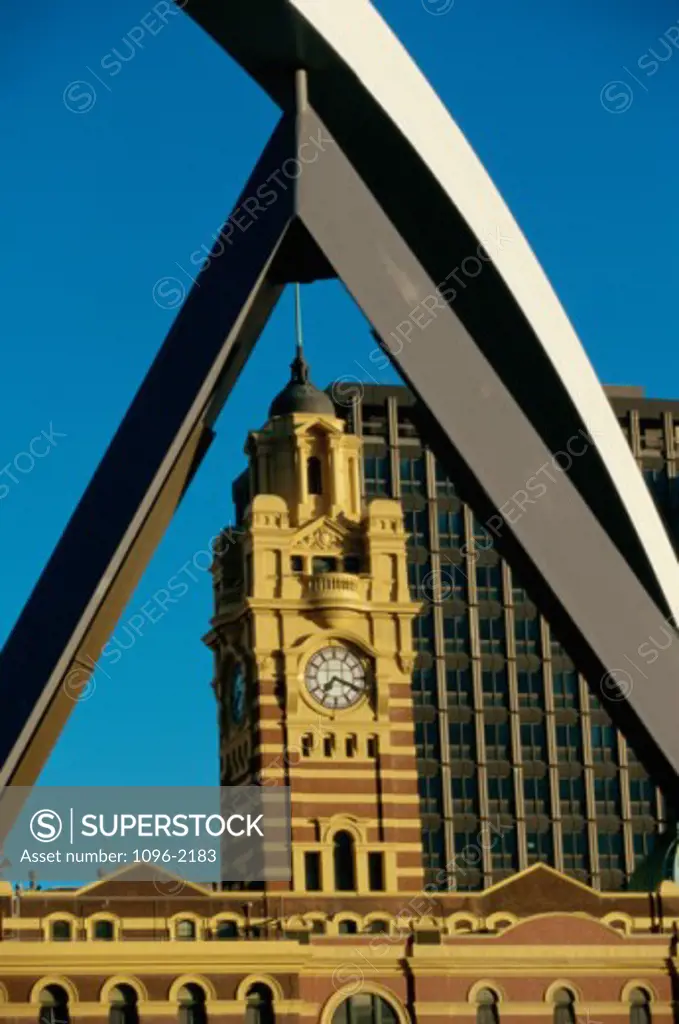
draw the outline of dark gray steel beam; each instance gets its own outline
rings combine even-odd
[[[294,190],[278,188],[276,201],[238,237],[237,244],[216,243],[212,260],[202,271],[0,654],[0,785],[33,785],[73,706],[72,696],[84,684],[170,520],[206,446],[212,426],[284,285],[267,277],[279,247],[294,217]],[[288,117],[281,120],[234,209],[281,170],[284,161],[296,153],[295,121]]]

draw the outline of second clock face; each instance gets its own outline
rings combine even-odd
[[[339,644],[323,648],[310,658],[305,671],[305,684],[310,695],[320,704],[329,709],[346,709],[357,703],[366,691],[367,682],[365,669],[360,659],[346,647]]]

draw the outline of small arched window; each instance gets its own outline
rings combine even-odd
[[[39,1017],[39,1024],[69,1024],[70,1019],[67,992],[60,985],[48,985],[40,992],[39,1001],[40,1006]]]
[[[120,984],[111,989],[109,996],[109,1024],[138,1024],[137,994],[132,986],[125,984]]]
[[[273,1003],[273,995],[270,988],[263,984],[255,984],[249,990],[246,996],[246,1007],[245,1024],[274,1024],[275,1018]]]
[[[319,458],[313,456],[308,459],[307,466],[307,482],[309,495],[318,495],[322,494],[322,466]]]
[[[482,988],[478,993],[476,997],[476,1020],[477,1024],[498,1024],[499,1019],[498,1008],[497,1009],[498,999],[497,995],[493,990],[486,988]]]
[[[356,922],[350,919],[346,919],[339,922],[338,928],[338,932],[340,935],[357,934],[358,931],[358,927]]]
[[[382,1024],[398,1024],[398,1018],[395,1010],[383,997],[367,993],[361,992],[352,996],[341,1004],[334,1013],[332,1020],[332,1024]]]
[[[55,941],[69,941],[72,937],[72,926],[70,921],[61,919],[53,921],[51,927],[51,938]]]
[[[335,834],[333,845],[333,850],[335,885],[336,890],[342,892],[355,891],[356,887],[355,858],[355,846],[353,837],[347,831],[340,831]]]
[[[222,940],[226,940],[237,939],[239,936],[239,930],[236,922],[227,920],[218,923],[216,931],[216,938]]]
[[[554,1003],[553,1020],[554,1024],[576,1024],[575,999],[574,995],[570,990],[563,988],[556,991],[554,995]]]
[[[204,990],[198,985],[190,983],[180,989],[178,995],[178,1014],[179,1024],[206,1024],[207,1018],[205,1003],[206,999]]]
[[[196,926],[194,921],[190,919],[184,919],[177,922],[175,934],[177,939],[184,940],[194,940],[196,937]]]
[[[629,997],[630,1007],[629,1020],[630,1024],[651,1024],[652,1018],[650,1004],[650,996],[646,991],[640,988],[636,988],[631,992]]]
[[[111,920],[95,920],[92,933],[94,940],[111,941],[114,939],[114,925]]]
[[[370,922],[365,928],[365,932],[371,934],[387,934],[389,931],[389,922],[383,919],[377,919]]]

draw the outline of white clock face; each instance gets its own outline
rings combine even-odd
[[[305,671],[305,681],[308,692],[317,702],[329,709],[346,709],[356,704],[365,693],[367,683],[365,669],[360,659],[349,649],[340,645],[334,645],[322,649],[310,658]]]

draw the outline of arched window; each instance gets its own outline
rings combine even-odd
[[[332,1024],[398,1024],[398,1018],[395,1010],[386,1000],[379,996],[361,992],[344,1001],[336,1010],[332,1019]]]
[[[205,1003],[205,991],[198,985],[190,983],[181,988],[178,994],[178,1010],[179,1024],[206,1024],[207,1018]]]
[[[499,1016],[497,1006],[498,998],[495,992],[487,988],[483,988],[478,993],[476,997],[476,1018],[477,1024],[498,1024]]]
[[[355,846],[353,837],[347,832],[340,831],[335,834],[333,846],[334,865],[335,887],[337,891],[355,891],[356,887],[355,870]]]
[[[273,1003],[273,994],[268,986],[257,983],[250,988],[246,996],[246,1007],[245,1024],[274,1024],[275,1018]]]
[[[371,934],[385,934],[389,932],[389,921],[382,919],[375,919],[365,926],[365,932]]]
[[[629,1020],[630,1024],[651,1024],[652,1019],[650,1005],[650,996],[645,990],[639,988],[632,990],[629,997],[630,1009]]]
[[[110,941],[114,939],[114,925],[111,920],[95,920],[92,933],[94,940]]]
[[[39,1018],[39,1024],[69,1024],[70,1019],[67,993],[60,985],[47,985],[40,993],[39,1001],[40,1005]]]
[[[177,922],[175,934],[177,939],[184,940],[194,940],[196,937],[196,926],[194,921],[190,919],[184,919]]]
[[[236,922],[227,920],[218,923],[216,931],[216,938],[222,940],[237,939],[239,936],[238,926]]]
[[[309,495],[318,495],[322,494],[322,468],[320,459],[314,456],[308,458],[307,467],[307,483]]]
[[[346,919],[339,922],[338,931],[339,935],[357,934],[358,930],[358,927],[356,922],[350,919]]]
[[[137,992],[129,985],[121,983],[110,990],[109,997],[109,1024],[138,1024]]]
[[[558,989],[554,995],[554,1005],[553,1018],[554,1024],[576,1024],[575,1001],[575,997],[571,991],[567,989]]]
[[[71,922],[67,920],[56,920],[52,922],[51,929],[51,938],[55,941],[69,941],[72,937],[72,929]]]

